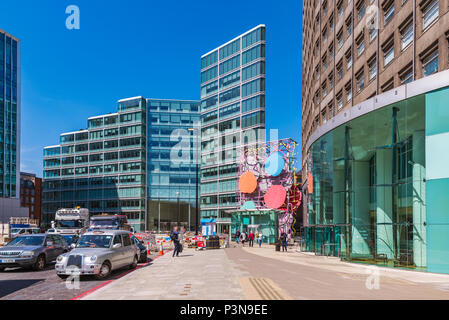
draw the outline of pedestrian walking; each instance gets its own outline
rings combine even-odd
[[[281,243],[282,247],[282,252],[287,251],[287,239],[288,237],[286,233],[284,232],[282,232],[280,238]]]
[[[178,227],[174,227],[174,230],[170,233],[170,237],[174,244],[174,248],[173,255],[172,257],[179,256],[179,252],[181,251],[180,246],[179,234]]]
[[[255,235],[252,231],[249,234],[248,239],[249,237],[249,246],[252,247],[253,247],[254,243]]]
[[[241,235],[239,230],[237,230],[235,234],[235,240],[238,245],[240,241],[240,235]]]
[[[245,231],[243,231],[240,236],[240,239],[242,243],[242,247],[244,247],[244,244],[246,240],[246,235]]]
[[[262,232],[259,232],[257,239],[259,246],[260,249],[262,242]]]

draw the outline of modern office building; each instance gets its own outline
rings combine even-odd
[[[305,199],[304,212],[304,225],[305,249],[317,253],[339,256],[347,260],[437,272],[449,273],[449,257],[447,246],[449,239],[449,221],[447,217],[448,164],[447,141],[449,131],[447,102],[449,97],[448,45],[449,25],[448,2],[435,0],[420,1],[326,1],[304,1],[303,32],[303,123],[303,171]]]
[[[239,156],[243,150],[244,146],[253,145],[265,142],[265,50],[266,30],[264,25],[260,25],[205,54],[201,58],[201,217],[207,219],[215,219],[230,218],[224,211],[237,208],[237,177]]]
[[[2,221],[8,221],[10,216],[27,216],[27,210],[21,209],[19,197],[20,187],[20,108],[21,104],[20,95],[20,40],[0,29],[0,215]]]
[[[160,100],[148,99],[147,104],[148,115],[147,126],[147,151],[148,155],[147,166],[147,173],[148,221],[150,229],[159,230],[171,230],[176,225],[181,225],[188,230],[194,230],[199,224],[199,210],[197,219],[197,204],[196,200],[199,195],[199,187],[197,177],[199,173],[199,143],[195,134],[200,128],[199,101]]]
[[[182,212],[195,211],[186,207],[186,203],[192,203],[191,197],[194,196],[196,182],[191,180],[196,171],[196,164],[188,157],[180,170],[179,163],[171,163],[170,146],[180,137],[189,141],[194,140],[188,130],[199,118],[199,102],[154,100],[140,97],[119,100],[117,112],[88,118],[87,129],[61,134],[60,144],[44,148],[43,212],[45,223],[49,224],[58,208],[70,208],[78,206],[89,209],[92,214],[107,213],[117,213],[126,214],[130,223],[138,230],[155,230],[159,224],[168,228],[171,222],[175,224],[173,204],[169,207],[168,202],[176,202]],[[185,128],[187,133],[184,137],[175,130]],[[189,217],[181,216],[179,222],[187,222]],[[154,201],[158,203],[156,207]]]
[[[31,219],[36,219],[40,225],[41,220],[42,204],[42,178],[36,177],[36,174],[31,173],[20,172],[20,196],[21,206],[28,209],[28,217]]]

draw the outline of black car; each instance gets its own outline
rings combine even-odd
[[[143,245],[141,241],[134,236],[132,236],[132,238],[138,248],[139,248],[140,252],[140,257],[139,262],[142,263],[146,263],[148,259],[147,253],[147,249],[146,246]]]

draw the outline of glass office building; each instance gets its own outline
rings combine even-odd
[[[148,223],[151,230],[171,230],[176,225],[180,225],[189,230],[195,230],[196,224],[196,211],[197,185],[197,174],[198,142],[195,134],[199,129],[199,101],[164,100],[148,99],[147,104],[148,111],[147,130],[148,141],[147,148],[148,159],[147,168]]]
[[[18,39],[0,29],[0,198],[18,198],[20,187],[20,174],[19,170],[20,158],[20,57],[20,43]]]
[[[136,97],[119,100],[117,112],[88,118],[87,129],[61,134],[59,145],[44,147],[43,219],[46,224],[50,222],[59,208],[70,208],[78,206],[89,209],[92,214],[107,213],[126,214],[130,223],[139,231],[154,229],[153,213],[149,200],[151,195],[160,194],[165,201],[165,193],[155,193],[155,189],[167,185],[165,178],[158,179],[159,183],[155,183],[156,177],[150,174],[155,166],[166,159],[165,144],[170,138],[168,131],[177,130],[186,115],[190,118],[185,126],[193,126],[194,117],[190,117],[191,112],[199,118],[198,110],[191,107],[191,102],[179,103],[180,109],[164,112],[165,104],[160,108],[154,109],[155,101],[141,97]],[[157,161],[153,152],[156,147],[156,141],[162,147],[159,152]],[[161,215],[162,219],[171,214],[164,206]],[[153,135],[156,123],[165,129]],[[176,118],[170,119],[170,112],[179,113],[179,124]],[[184,201],[185,197],[181,194],[180,201]],[[154,182],[153,188],[148,182]],[[189,163],[193,167],[197,168],[193,163]]]
[[[447,194],[449,190],[449,155],[447,144],[449,137],[449,112],[447,106],[449,95],[449,71],[444,71],[404,85],[367,100],[343,113],[317,129],[306,144],[308,151],[306,165],[308,180],[305,186],[307,208],[305,212],[304,249],[318,254],[339,256],[346,260],[396,267],[404,267],[435,272],[449,273],[449,216],[446,211],[449,206]]]
[[[259,25],[206,54],[201,57],[201,218],[229,218],[227,211],[238,207],[237,188],[238,159],[245,146],[255,145],[265,142],[265,48],[266,30],[264,25]]]

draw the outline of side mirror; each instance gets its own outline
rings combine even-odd
[[[51,241],[47,241],[47,247],[52,246],[55,244]]]
[[[121,246],[121,244],[119,243],[115,244],[114,244],[112,248],[115,249],[122,247]]]

